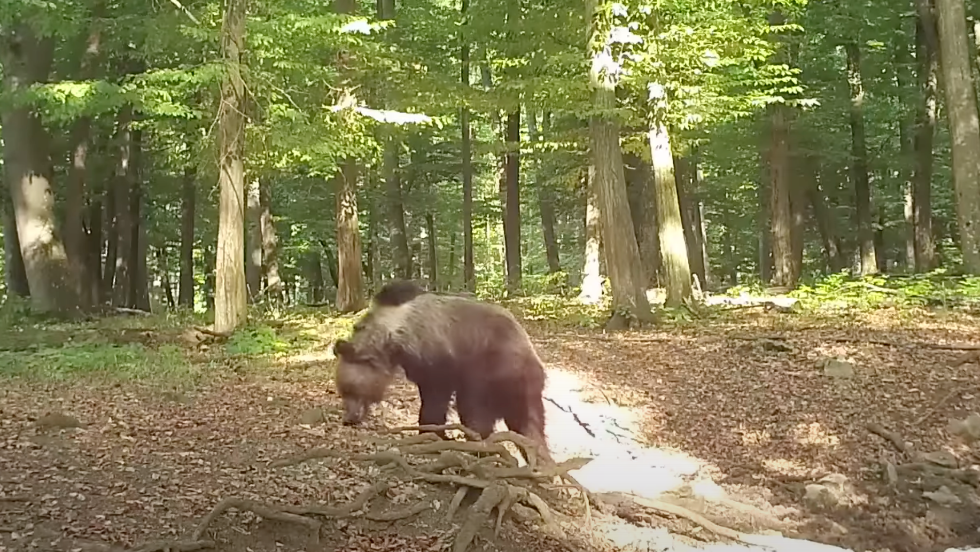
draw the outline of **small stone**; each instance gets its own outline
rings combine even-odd
[[[804,500],[813,506],[820,507],[830,507],[838,505],[838,500],[832,491],[823,485],[814,483],[806,485],[806,492]]]
[[[944,506],[951,506],[961,504],[962,500],[957,495],[953,494],[947,486],[941,486],[937,491],[933,492],[928,491],[923,493],[923,496],[932,500],[938,504]]]
[[[924,454],[923,458],[928,462],[935,465],[948,468],[955,469],[959,463],[957,458],[952,454],[947,451],[941,450]]]
[[[317,408],[307,410],[302,413],[300,423],[303,425],[315,426],[325,422],[326,420],[324,410]]]
[[[961,420],[951,419],[947,427],[949,433],[961,439],[968,444],[980,440],[980,414],[975,412],[966,418]]]
[[[838,358],[826,358],[821,363],[823,369],[824,375],[835,378],[850,378],[854,376],[855,372],[855,368],[854,364],[846,360]]]

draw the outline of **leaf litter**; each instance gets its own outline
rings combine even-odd
[[[589,435],[626,436],[641,450],[681,452],[697,460],[697,468],[676,470],[689,489],[712,480],[727,498],[710,500],[672,488],[656,497],[696,512],[710,522],[748,532],[778,525],[782,533],[859,550],[934,550],[980,543],[976,525],[977,504],[958,505],[964,514],[954,516],[922,496],[939,492],[916,479],[890,486],[882,474],[884,464],[901,465],[901,453],[867,428],[874,421],[924,452],[950,449],[946,421],[977,410],[980,374],[975,364],[950,365],[959,352],[920,345],[976,343],[976,323],[900,325],[886,317],[821,325],[778,315],[693,329],[602,334],[583,331],[558,333],[528,326],[546,363],[581,378],[578,404],[554,402],[572,422],[548,433],[560,461]],[[363,429],[341,426],[338,401],[325,366],[311,366],[306,377],[217,377],[193,391],[177,394],[134,383],[98,387],[78,383],[7,380],[0,392],[0,550],[117,550],[193,534],[202,518],[228,497],[284,509],[317,503],[341,505],[354,500],[383,476],[385,468],[349,459],[379,450],[372,440],[388,428],[413,422],[419,404],[412,385],[401,383]],[[289,521],[238,511],[218,517],[205,533],[218,550],[448,550],[460,524],[446,523],[445,514],[455,497],[454,489],[405,480],[382,496],[390,508],[404,508],[428,499],[432,511],[393,521],[372,521],[363,516],[326,522],[319,540]],[[473,538],[477,546],[509,550],[563,550],[573,546],[545,534],[528,521],[512,515],[495,541],[493,526]],[[665,528],[701,541],[719,538],[684,517],[621,503],[612,513],[629,521],[633,538],[643,526]],[[804,500],[808,485],[833,475],[844,476],[851,493],[831,506],[818,507]],[[637,416],[637,427],[596,422],[603,414],[585,414],[586,406],[621,407]],[[269,470],[269,463],[317,448],[333,449],[338,457]],[[828,377],[816,366],[825,357],[844,357],[856,367],[853,377],[841,380]],[[976,449],[955,451],[962,467],[978,463]],[[301,423],[310,408],[323,409],[321,423]],[[78,421],[52,425],[38,422],[53,414]],[[610,539],[590,541],[590,549],[608,548]]]

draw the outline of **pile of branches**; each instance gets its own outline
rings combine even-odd
[[[549,490],[577,488],[585,500],[585,516],[591,523],[590,494],[567,473],[585,466],[591,458],[574,458],[558,464],[539,462],[536,443],[511,431],[495,433],[486,439],[464,426],[454,424],[441,426],[414,426],[391,429],[388,433],[421,432],[407,437],[378,440],[384,448],[376,453],[352,454],[327,448],[312,449],[301,454],[272,462],[268,468],[278,469],[318,459],[334,458],[373,463],[411,480],[453,486],[457,489],[446,514],[447,521],[454,518],[468,492],[475,489],[481,493],[453,537],[452,552],[466,552],[481,527],[489,521],[493,509],[498,510],[493,531],[498,534],[504,517],[511,512],[523,520],[541,523],[549,534],[558,537],[565,536],[560,520],[564,515],[556,512],[542,497]],[[266,519],[298,524],[308,528],[317,542],[323,519],[358,517],[374,521],[395,521],[411,517],[433,508],[432,501],[422,501],[405,508],[374,513],[367,511],[371,501],[397,485],[399,477],[392,477],[373,484],[352,501],[341,506],[320,504],[298,506],[267,504],[240,498],[228,498],[219,502],[201,522],[188,540],[151,542],[137,548],[135,552],[189,552],[213,547],[216,543],[207,537],[209,526],[228,510],[250,511]],[[458,430],[466,435],[468,441],[442,440],[434,431]],[[508,442],[516,446],[528,461],[523,467],[506,446]]]

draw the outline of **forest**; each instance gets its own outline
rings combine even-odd
[[[0,133],[3,174],[0,190],[0,550],[350,550],[656,550],[733,549],[921,552],[980,546],[980,6],[975,0],[584,0],[422,0],[419,4],[389,0],[4,0],[0,5]],[[513,427],[484,438],[458,423],[446,427],[465,440],[433,440],[417,423],[422,387],[400,378],[362,426],[345,426],[335,343],[356,332],[387,282],[412,281],[429,293],[502,306],[526,329],[548,376],[543,399],[552,463],[536,458],[526,437]]]

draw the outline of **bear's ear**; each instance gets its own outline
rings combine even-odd
[[[353,344],[346,340],[340,339],[335,343],[334,348],[334,354],[339,357],[343,357],[350,358],[354,356],[355,352]]]

